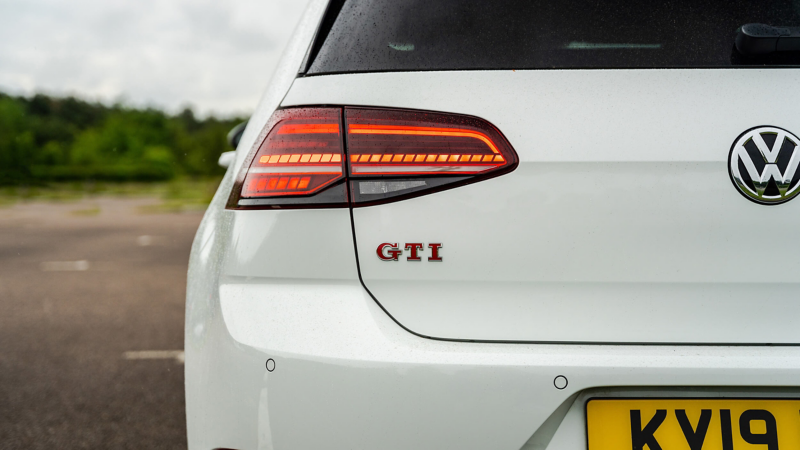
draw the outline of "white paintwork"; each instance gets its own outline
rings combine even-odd
[[[740,197],[718,165],[725,159],[707,146],[727,145],[758,116],[765,122],[793,130],[795,94],[784,89],[778,102],[773,84],[797,83],[797,71],[613,71],[412,73],[317,77],[296,80],[283,105],[324,103],[419,108],[477,115],[496,123],[519,152],[523,163],[515,173],[492,180],[390,205],[354,210],[360,263],[368,285],[391,312],[406,311],[400,322],[455,334],[466,330],[478,336],[474,315],[508,322],[483,329],[486,333],[527,333],[524,321],[537,320],[543,328],[534,332],[563,339],[681,337],[662,324],[651,331],[621,326],[623,317],[609,317],[605,327],[588,321],[589,314],[609,314],[595,309],[595,291],[613,308],[632,307],[637,288],[650,302],[628,316],[653,316],[662,303],[676,302],[676,291],[696,300],[693,307],[701,312],[727,291],[749,289],[751,298],[765,298],[763,289],[780,292],[771,282],[780,281],[788,297],[794,295],[792,240],[779,239],[787,255],[772,272],[757,264],[775,252],[772,246],[756,254],[752,237],[734,233],[748,226],[773,225],[769,232],[783,237],[794,230],[793,201],[783,209],[758,206]],[[257,140],[268,117],[285,96],[325,6],[323,0],[312,2],[280,67],[242,139],[236,164],[230,167],[194,239],[188,277],[185,340],[187,426],[189,449],[414,449],[585,450],[584,402],[591,396],[796,396],[800,369],[800,347],[464,343],[426,339],[406,332],[381,309],[360,283],[348,209],[231,211],[223,209],[244,154]],[[727,307],[719,321],[706,325],[729,337],[734,326],[746,338],[790,339],[795,308],[787,300],[784,317],[775,318],[769,304],[750,311],[756,330],[740,326],[742,311]],[[442,264],[397,262],[394,271],[369,262],[377,235],[403,242],[444,242]],[[531,292],[547,291],[574,308],[552,304],[533,315],[524,306]],[[518,317],[490,315],[483,294],[494,286],[497,309],[519,307]],[[591,258],[621,243],[628,261],[617,255],[597,266]],[[665,151],[657,158],[650,147],[632,148],[642,135]],[[696,337],[710,337],[690,328],[691,316],[673,325]],[[729,259],[751,265],[749,274],[722,257],[726,239]],[[685,135],[704,128],[713,136],[694,141]],[[678,272],[672,255],[689,250]],[[570,380],[565,390],[553,386],[559,374]],[[637,252],[651,252],[652,261],[643,265]],[[493,264],[470,262],[475,251]],[[740,99],[729,94],[730,87],[746,89]],[[656,131],[680,125],[686,134]],[[767,319],[776,320],[774,330],[763,329]],[[454,301],[467,293],[478,301]],[[512,236],[522,237],[522,245],[511,246]],[[633,230],[636,225],[653,228],[649,233]],[[273,359],[275,371],[267,371],[266,360]],[[602,144],[614,135],[618,146]],[[744,278],[734,285],[730,271]],[[735,216],[733,228],[723,219]],[[423,287],[411,293],[410,283]],[[644,194],[650,201],[635,203]]]
[[[667,387],[694,386],[690,392],[697,396],[722,396],[733,389],[750,388],[748,395],[763,396],[772,393],[786,395],[800,373],[800,349],[793,347],[693,347],[454,343],[419,338],[404,331],[383,313],[355,280],[319,283],[249,278],[225,278],[219,289],[219,321],[226,325],[208,337],[221,344],[214,369],[219,379],[206,385],[206,395],[228,400],[214,404],[218,408],[237,402],[239,410],[225,409],[227,415],[234,415],[240,424],[235,433],[209,423],[209,444],[218,445],[231,442],[242,432],[258,435],[257,443],[234,448],[328,448],[435,449],[447,448],[516,450],[522,448],[559,405],[573,395],[600,387],[657,386]],[[559,442],[566,438],[571,444],[548,448],[582,449],[581,417],[570,416],[559,429]],[[570,383],[564,391],[553,387],[557,375],[565,375]],[[277,369],[270,373],[263,366],[268,357],[275,360]],[[640,389],[638,395],[657,395],[665,389]],[[231,419],[219,417],[227,425]]]
[[[800,202],[769,208],[745,200],[731,183],[727,170],[728,151],[739,134],[755,125],[772,124],[800,131],[800,116],[794,113],[800,100],[800,70],[597,70],[589,71],[505,71],[372,74],[312,77],[296,80],[282,106],[310,104],[352,104],[455,112],[483,117],[503,131],[520,157],[520,166],[510,174],[475,184],[405,201],[353,210],[361,273],[366,286],[395,319],[413,332],[440,338],[509,341],[654,343],[800,343],[796,317],[800,316],[800,258],[777,256],[799,254]],[[443,263],[380,261],[374,250],[382,243],[442,242]]]
[[[536,435],[538,429],[569,396],[597,387],[660,386],[694,386],[695,395],[720,395],[720,387],[748,387],[758,396],[773,391],[785,394],[800,374],[800,349],[793,347],[701,347],[509,344],[452,343],[421,338],[405,332],[380,309],[358,283],[351,237],[333,239],[348,229],[349,215],[346,210],[250,211],[224,211],[216,198],[208,224],[216,229],[212,237],[201,230],[193,255],[187,323],[187,384],[192,377],[190,446],[193,450],[220,447],[247,449],[331,448],[432,449],[450,448],[515,450],[548,443],[556,430],[570,442],[580,443],[582,434],[571,414],[564,422],[567,433],[561,432],[560,421]],[[559,374],[570,379],[567,389],[557,390],[552,383]],[[277,363],[275,372],[267,372],[264,363],[271,358]],[[201,266],[211,261],[218,265],[215,272]],[[654,395],[661,391],[650,389],[641,394]],[[201,288],[204,275],[212,282]],[[577,445],[553,447],[583,449]]]

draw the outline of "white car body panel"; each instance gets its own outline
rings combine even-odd
[[[353,241],[330,239],[350,223],[346,210],[329,210],[316,218],[330,228],[308,245],[294,248],[294,267],[280,268],[280,259],[271,256],[284,253],[290,236],[311,236],[312,216],[320,211],[225,211],[223,197],[216,197],[199,236],[190,279],[197,287],[188,294],[193,307],[187,317],[187,409],[190,419],[190,449],[230,448],[251,449],[332,448],[432,449],[449,448],[479,449],[584,448],[583,406],[573,396],[593,394],[589,390],[646,386],[638,396],[676,395],[668,388],[686,386],[677,395],[749,396],[784,395],[800,374],[800,351],[797,347],[661,346],[505,344],[447,342],[417,337],[402,329],[383,312],[358,282],[353,251],[345,251]],[[203,264],[219,264],[214,287],[201,288]],[[552,383],[557,375],[568,377],[569,385],[561,391]],[[265,371],[266,359],[276,360],[275,372]],[[566,407],[573,408],[561,422]]]
[[[188,277],[185,351],[187,427],[189,449],[417,449],[586,450],[584,404],[591,396],[797,397],[800,374],[800,348],[792,345],[663,345],[667,343],[797,343],[797,287],[794,232],[798,219],[793,202],[776,208],[757,205],[738,195],[726,172],[727,150],[741,131],[764,123],[800,131],[796,110],[800,71],[790,69],[437,72],[322,76],[294,79],[325,8],[325,0],[313,0],[244,135],[236,156],[207,212],[193,244]],[[264,135],[266,121],[278,106],[322,104],[412,108],[476,115],[500,128],[521,158],[516,171],[490,180],[395,203],[350,209],[229,210],[224,207],[246,154]],[[380,262],[374,255],[378,242],[443,242],[443,263]],[[570,344],[455,342],[426,338],[413,333],[456,339],[574,342]],[[555,388],[554,377],[561,375],[570,380],[564,389]],[[621,326],[645,318],[656,320],[646,326]],[[767,223],[773,228],[763,231],[780,245],[758,239]],[[481,234],[497,228],[500,213],[509,215],[496,233]],[[781,262],[766,271],[760,260]],[[753,309],[753,299],[771,299]]]
[[[791,385],[800,370],[800,349],[793,347],[750,348],[746,347],[683,347],[453,343],[415,337],[394,324],[356,282],[303,286],[293,282],[229,283],[220,287],[221,313],[234,341],[245,346],[258,349],[278,361],[275,372],[264,372],[259,395],[266,403],[259,412],[259,425],[270,425],[270,448],[362,448],[405,449],[409,448],[520,449],[557,407],[576,393],[595,387],[654,386],[696,386],[695,391],[703,392],[702,386],[759,386],[758,392],[767,392],[765,388]],[[554,388],[554,377],[564,374],[570,382],[564,391]],[[585,442],[585,432],[581,428],[574,439]]]
[[[651,343],[800,343],[796,317],[800,316],[800,259],[784,259],[777,265],[765,261],[800,253],[800,242],[792,238],[800,225],[800,214],[792,204],[769,209],[742,198],[728,177],[727,160],[731,145],[741,132],[764,123],[800,130],[800,116],[792,113],[800,102],[800,91],[785,88],[800,85],[799,70],[691,70],[612,70],[438,72],[387,73],[309,77],[296,80],[281,106],[339,104],[419,109],[476,115],[500,128],[517,152],[521,162],[514,172],[490,180],[405,201],[353,209],[362,280],[380,304],[402,325],[421,335],[451,339],[509,341]],[[376,248],[383,243],[442,242],[443,263],[384,261],[376,257]],[[765,263],[755,263],[750,255],[763,255]]]

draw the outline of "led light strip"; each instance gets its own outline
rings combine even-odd
[[[450,128],[421,127],[359,124],[350,124],[347,131],[351,134],[375,134],[398,135],[440,136],[461,137],[467,137],[481,140],[496,154],[500,153],[492,141],[484,134],[476,131],[464,129]]]
[[[361,175],[370,174],[421,174],[443,172],[476,173],[495,168],[497,165],[471,165],[467,166],[461,165],[444,165],[422,166],[397,165],[393,166],[373,165],[368,166],[360,165],[354,165],[352,168],[352,173]]]
[[[469,163],[477,163],[496,162],[501,163],[505,161],[502,155],[463,155],[441,154],[364,154],[360,155],[351,155],[351,162],[366,163],[448,163],[456,162]]]
[[[283,124],[276,134],[339,134],[339,124]]]
[[[293,173],[312,174],[342,174],[342,169],[340,165],[317,165],[313,166],[293,165],[276,165],[269,167],[257,167],[249,169],[249,173],[258,174],[289,174]]]
[[[259,163],[264,164],[294,164],[299,163],[303,164],[308,163],[341,163],[341,154],[283,154],[281,155],[265,155],[260,157]]]
[[[307,189],[311,179],[310,175],[302,177],[260,177],[251,181],[250,192],[285,190],[296,190]]]

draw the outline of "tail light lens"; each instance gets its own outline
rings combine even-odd
[[[377,109],[345,108],[349,172],[351,181],[351,200],[357,205],[373,204],[410,197],[469,183],[508,172],[517,166],[517,155],[495,127],[483,120],[467,116],[424,112]]]
[[[347,206],[346,188],[344,184],[345,172],[340,108],[297,108],[276,111],[264,129],[269,131],[255,150],[247,158],[228,203],[229,207],[299,207]]]
[[[482,119],[460,115],[381,109],[352,108],[292,108],[277,111],[264,129],[270,131],[246,160],[228,204],[228,208],[267,207],[303,207],[348,206],[364,206],[409,198],[478,181],[514,170],[518,162],[516,153],[497,129]],[[349,197],[344,188],[344,178],[350,179]],[[342,112],[344,116],[345,139],[343,145]]]

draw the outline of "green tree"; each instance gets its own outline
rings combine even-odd
[[[244,119],[238,118],[223,120],[212,117],[198,119],[189,107],[174,116],[153,108],[139,109],[119,105],[109,106],[87,102],[73,97],[57,98],[39,94],[29,98],[0,95],[0,184],[12,184],[84,179],[123,180],[162,180],[181,175],[196,176],[218,176],[224,172],[216,163],[220,154],[228,149],[225,136],[232,127]]]
[[[30,178],[30,161],[34,146],[34,133],[27,128],[25,111],[19,103],[8,97],[0,97],[0,184],[10,184],[22,182]]]

